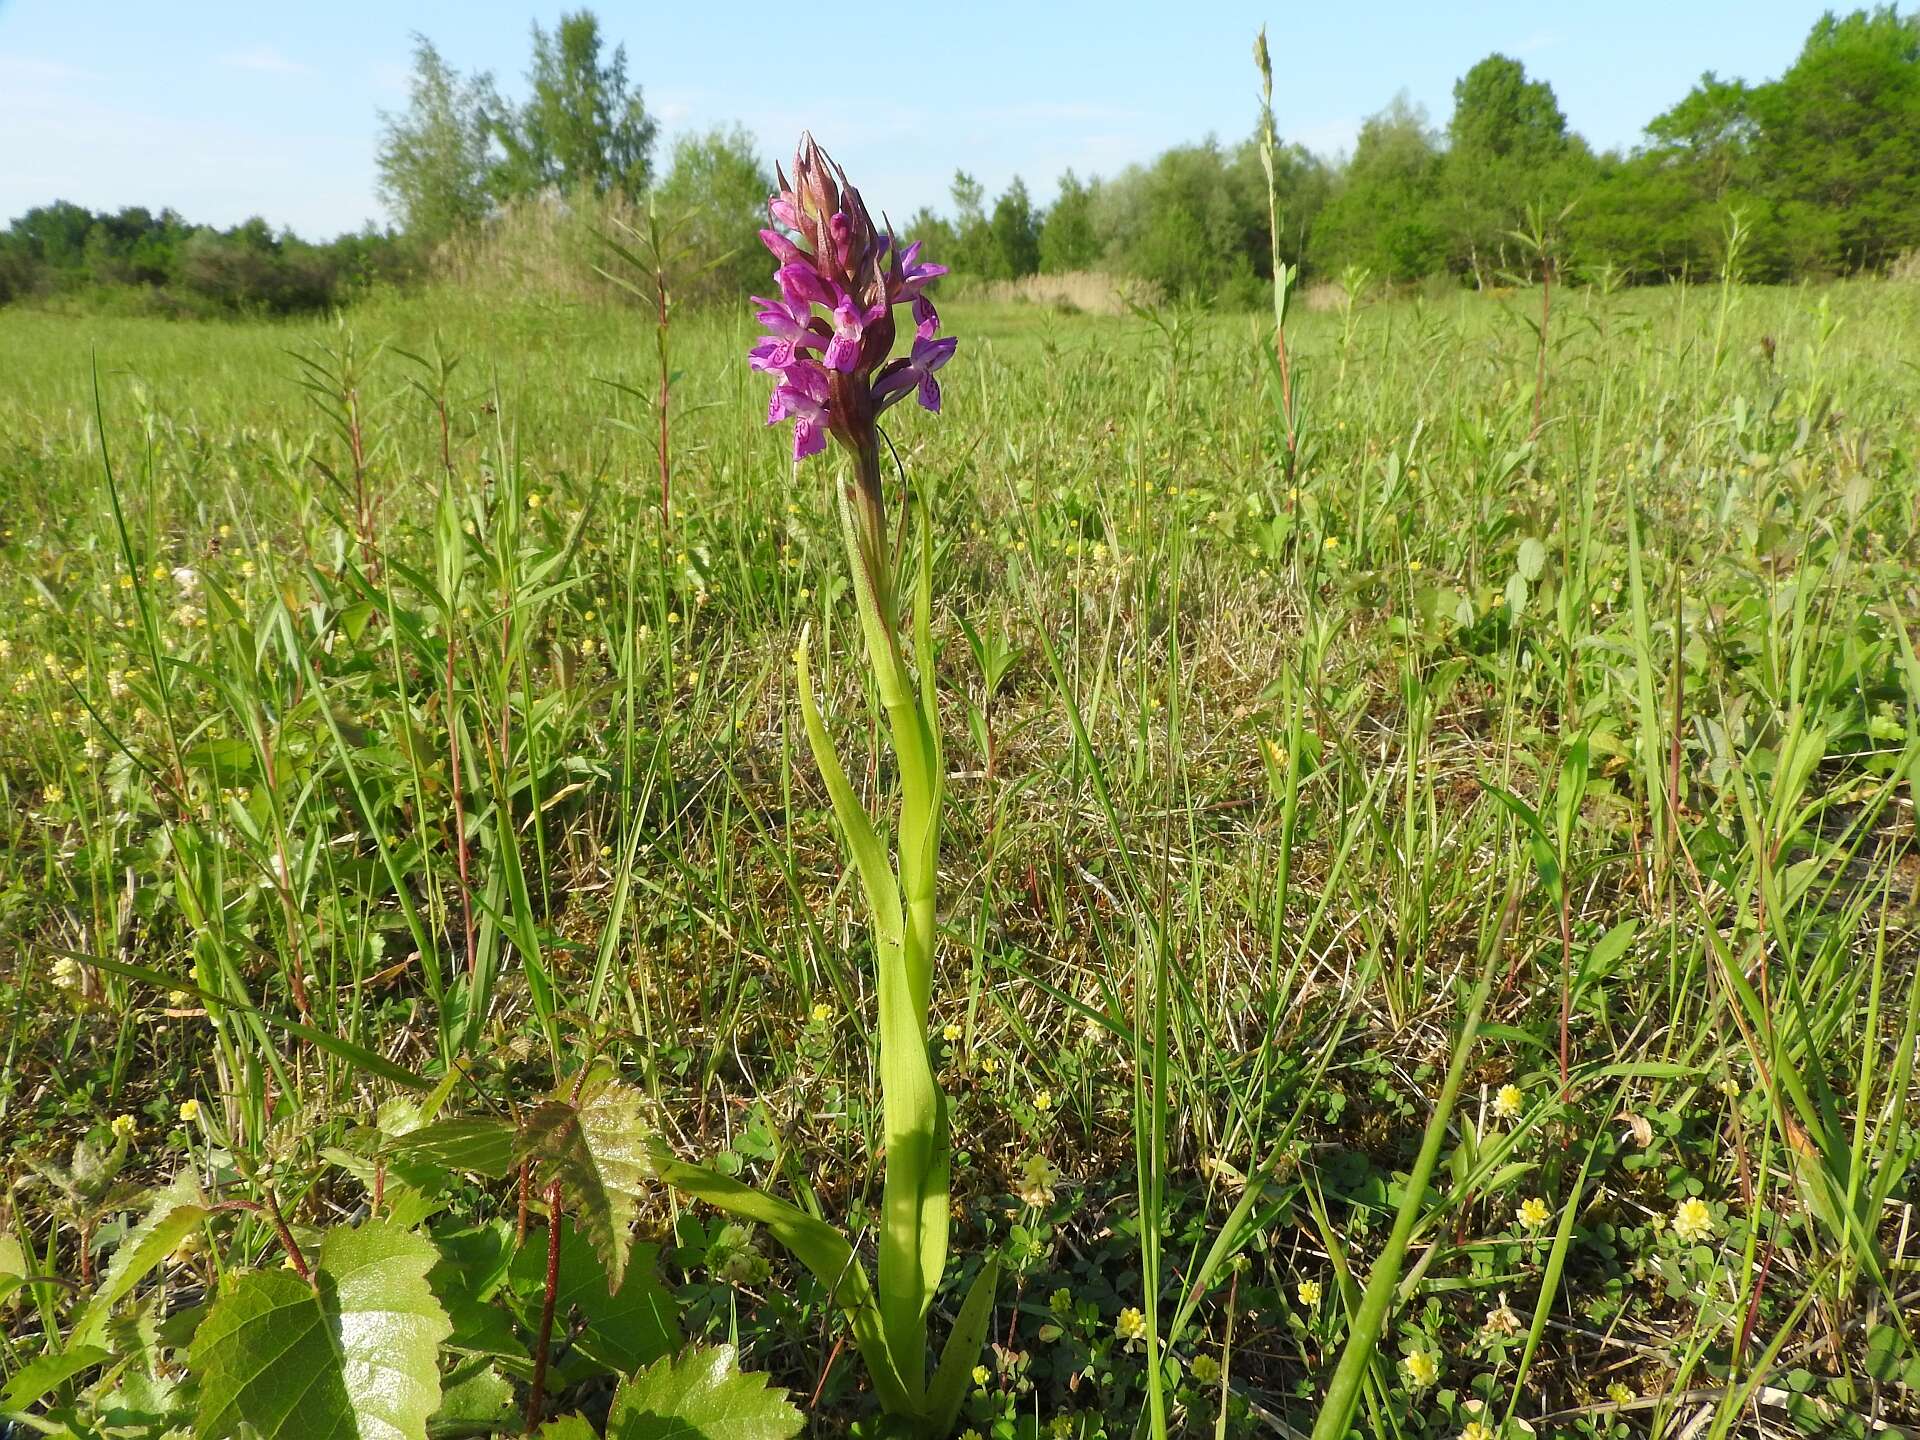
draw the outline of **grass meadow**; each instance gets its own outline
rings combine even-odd
[[[927,635],[946,782],[932,1054],[953,1124],[954,1245],[933,1322],[943,1332],[984,1256],[1002,1273],[957,1424],[979,1436],[1307,1435],[1341,1386],[1369,1437],[1861,1435],[1920,1420],[1913,1199],[1920,872],[1920,286],[1864,280],[1825,287],[1556,288],[1543,337],[1540,291],[1384,299],[1298,311],[1287,334],[1300,420],[1290,456],[1266,317],[954,301],[943,415],[891,411],[890,441],[935,536]],[[14,1434],[186,1435],[206,1339],[192,1329],[228,1272],[276,1268],[330,1228],[376,1217],[431,1241],[425,1300],[448,1320],[427,1434],[519,1434],[540,1313],[541,1200],[507,1164],[381,1149],[437,1111],[511,1117],[590,1066],[619,1077],[664,1145],[869,1234],[879,1193],[872,944],[795,697],[793,651],[811,633],[819,704],[858,794],[885,814],[896,775],[858,643],[826,460],[794,467],[744,355],[748,315],[650,312],[436,292],[367,301],[333,322],[189,324],[0,311],[0,1166],[0,1362]],[[628,1284],[568,1290],[538,1387],[608,1431],[609,1379],[687,1339],[733,1344],[822,1435],[886,1433],[830,1292],[762,1227],[639,1183]],[[186,1182],[200,1198],[161,1223],[153,1193]]]

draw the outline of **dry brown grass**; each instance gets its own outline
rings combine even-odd
[[[965,297],[1005,303],[1031,303],[1077,313],[1112,315],[1128,314],[1128,301],[1138,304],[1157,303],[1160,297],[1156,287],[1147,281],[1100,271],[1083,271],[1058,274],[1039,274],[1015,280],[969,282],[958,288]]]
[[[480,226],[445,242],[433,256],[434,276],[466,292],[488,295],[537,296],[583,302],[633,302],[632,293],[609,281],[596,267],[608,265],[609,255],[598,236],[643,223],[643,211],[632,202],[616,194],[582,199],[546,194],[514,202]]]

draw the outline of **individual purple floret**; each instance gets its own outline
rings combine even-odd
[[[939,413],[941,400],[940,387],[933,374],[951,358],[958,342],[954,337],[935,339],[922,335],[914,340],[909,358],[891,364],[873,386],[876,409],[883,410],[917,387],[920,403],[927,411]]]

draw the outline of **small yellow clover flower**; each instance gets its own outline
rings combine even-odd
[[[1299,1280],[1296,1286],[1296,1295],[1300,1305],[1309,1307],[1318,1305],[1322,1297],[1322,1286],[1318,1280],[1308,1278]]]
[[[949,1022],[944,1025],[942,1032],[943,1038],[949,1044],[959,1042],[963,1032],[961,1025],[955,1022]]]
[[[1606,1392],[1608,1398],[1614,1405],[1625,1405],[1631,1402],[1636,1398],[1635,1393],[1628,1385],[1616,1380],[1608,1385]]]
[[[1714,1233],[1715,1223],[1711,1210],[1704,1201],[1696,1197],[1689,1197],[1676,1207],[1672,1222],[1674,1233],[1682,1242],[1693,1243],[1710,1237]]]
[[[110,1128],[112,1134],[116,1140],[130,1139],[136,1130],[136,1121],[129,1113],[116,1116],[112,1121]]]
[[[817,1024],[824,1024],[833,1018],[834,1010],[830,1003],[823,1001],[814,1004],[811,1011],[811,1020]]]
[[[1032,1103],[1035,1110],[1042,1114],[1050,1111],[1054,1103],[1050,1091],[1044,1089],[1035,1093]]]
[[[178,1108],[178,1118],[183,1123],[192,1124],[200,1118],[201,1108],[196,1098],[189,1098],[181,1103]]]
[[[1114,1323],[1114,1336],[1123,1342],[1131,1344],[1144,1338],[1146,1330],[1143,1312],[1139,1308],[1128,1307],[1121,1310]]]
[[[1429,1388],[1436,1383],[1439,1377],[1439,1366],[1436,1357],[1427,1349],[1418,1349],[1408,1353],[1401,1362],[1402,1371],[1408,1383],[1413,1389],[1422,1390]]]
[[[1524,1092],[1516,1085],[1509,1083],[1500,1087],[1496,1093],[1490,1110],[1496,1119],[1511,1120],[1518,1118],[1524,1107],[1525,1099]]]
[[[1459,1440],[1495,1440],[1495,1431],[1479,1420],[1472,1420],[1467,1423],[1459,1433]]]
[[[1517,1218],[1523,1227],[1530,1230],[1540,1230],[1551,1220],[1551,1212],[1544,1200],[1539,1197],[1529,1197],[1518,1207]]]

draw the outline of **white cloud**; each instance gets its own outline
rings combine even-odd
[[[306,72],[307,67],[286,57],[272,45],[260,44],[237,51],[228,52],[216,57],[216,63],[228,68],[271,74],[293,74]]]

